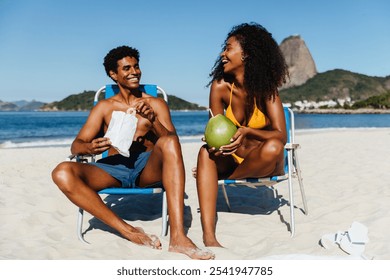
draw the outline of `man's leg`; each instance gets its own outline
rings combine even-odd
[[[150,237],[141,230],[143,229],[135,228],[128,224],[118,216],[110,209],[105,204],[97,193],[98,191],[107,187],[119,186],[120,184],[116,179],[101,169],[95,166],[76,162],[62,162],[52,171],[52,178],[59,188],[74,204],[88,212],[106,224],[119,232],[125,238],[137,244],[149,246],[153,248],[161,248],[161,242],[155,237]]]
[[[184,199],[185,177],[185,173],[181,147],[177,136],[165,136],[159,138],[153,150],[145,167],[140,176],[140,186],[146,186],[155,182],[162,181],[165,190],[167,195],[168,208],[170,227],[170,246],[169,250],[173,252],[183,253],[194,259],[210,259],[215,257],[211,252],[201,250],[185,235],[184,228]]]

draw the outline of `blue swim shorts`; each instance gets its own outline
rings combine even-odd
[[[119,154],[109,156],[101,159],[94,163],[89,163],[102,169],[116,179],[120,181],[123,188],[133,188],[137,186],[137,180],[140,174],[144,168],[150,156],[151,151],[138,153],[132,152],[129,158],[123,156]]]

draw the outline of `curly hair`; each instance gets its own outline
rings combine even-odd
[[[121,46],[113,49],[105,56],[103,64],[107,75],[110,77],[110,71],[117,73],[117,66],[118,68],[117,62],[123,58],[126,57],[131,57],[136,58],[138,62],[139,60],[140,55],[138,50],[134,48],[126,46]]]
[[[240,44],[246,58],[245,61],[244,86],[248,94],[246,102],[253,106],[249,106],[249,111],[253,108],[254,98],[259,105],[268,99],[274,98],[278,93],[278,87],[285,83],[288,76],[288,69],[283,55],[278,45],[269,32],[262,26],[256,23],[244,23],[233,27],[231,31],[229,32],[223,45],[222,51],[224,50],[229,38],[234,37]],[[209,86],[214,80],[229,79],[224,73],[222,61],[219,57],[216,61],[209,76],[211,79]]]

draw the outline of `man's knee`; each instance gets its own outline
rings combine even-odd
[[[180,150],[180,143],[178,137],[175,135],[167,135],[159,138],[155,145],[156,147],[161,149],[163,152],[168,150],[170,151],[178,149]]]
[[[68,182],[70,177],[72,173],[72,167],[70,162],[63,162],[59,164],[58,164],[56,168],[52,171],[52,178],[54,182],[60,189],[64,191],[67,185],[66,183]]]

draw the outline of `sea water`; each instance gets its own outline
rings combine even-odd
[[[0,148],[30,147],[43,146],[69,146],[85,122],[88,116],[88,112],[0,112]],[[349,115],[339,114],[295,114],[295,126],[297,130],[326,129],[390,127],[390,114],[353,114]],[[181,142],[190,142],[199,141],[203,135],[204,130],[208,119],[208,111],[171,111],[172,121],[175,126]]]

